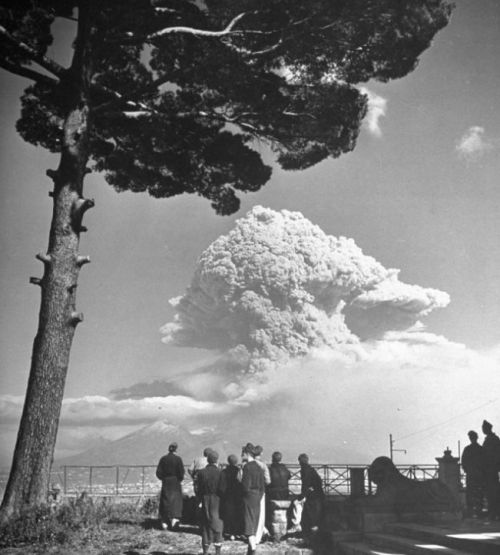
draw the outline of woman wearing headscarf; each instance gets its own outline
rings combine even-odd
[[[256,553],[257,540],[256,536],[259,520],[261,502],[265,489],[264,471],[261,467],[255,460],[255,447],[249,443],[243,448],[242,457],[246,463],[243,468],[242,473],[243,507],[244,534],[248,537],[248,548],[247,555],[253,555]]]
[[[181,483],[184,477],[184,466],[181,457],[176,454],[178,445],[174,442],[169,445],[168,454],[163,456],[160,460],[157,467],[156,474],[157,478],[162,481],[159,510],[161,526],[164,530],[168,528],[178,530],[180,520],[182,515],[183,501]]]
[[[227,457],[228,465],[222,470],[221,474],[220,487],[222,495],[221,502],[221,513],[224,523],[224,535],[233,540],[241,534],[242,522],[242,493],[241,482],[238,477],[240,470],[238,466],[238,459],[236,455],[232,454]]]
[[[220,482],[221,473],[217,465],[218,457],[218,453],[211,449],[207,454],[207,466],[203,469],[199,470],[197,476],[197,494],[201,500],[202,507],[201,520],[202,542],[203,555],[207,555],[211,544],[213,543],[215,547],[215,555],[220,555],[221,551],[223,527],[223,522],[220,515],[220,499],[221,495]]]

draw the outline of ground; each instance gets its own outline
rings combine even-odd
[[[109,523],[103,526],[102,537],[87,545],[71,547],[66,545],[45,547],[41,546],[29,545],[0,549],[0,555],[155,555],[197,555],[201,553],[201,539],[198,528],[193,526],[182,526],[180,531],[176,532],[159,530],[153,520],[147,519],[141,522],[124,521]],[[247,550],[247,544],[241,541],[224,541],[222,549],[222,554],[231,555],[245,554]],[[273,544],[262,544],[259,548],[259,553],[265,554],[273,551]],[[291,538],[287,543],[291,546],[301,547],[303,542],[297,538]],[[211,553],[215,552],[212,546]]]

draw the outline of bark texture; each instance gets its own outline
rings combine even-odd
[[[41,303],[37,333],[34,341],[28,386],[10,474],[0,512],[1,522],[18,513],[26,506],[46,504],[54,451],[72,342],[76,326],[83,319],[83,315],[76,311],[76,288],[81,266],[89,260],[78,255],[80,234],[84,229],[81,224],[83,215],[95,203],[82,197],[88,153],[89,104],[87,100],[87,89],[86,76],[89,72],[87,46],[88,28],[86,15],[82,11],[73,63],[68,75],[68,100],[60,162],[57,171],[50,170],[46,173],[54,181],[53,198],[53,211],[47,254],[42,253],[36,256],[44,265],[43,278],[31,278],[30,282],[41,286]]]

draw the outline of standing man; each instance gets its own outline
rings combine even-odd
[[[320,523],[323,511],[324,495],[321,478],[315,469],[309,463],[309,459],[307,454],[300,454],[298,460],[300,465],[301,487],[301,495],[305,500],[301,520],[301,527],[304,535],[308,535],[312,532],[317,531]]]
[[[162,457],[159,462],[157,467],[156,474],[157,478],[162,481],[162,485],[159,510],[161,526],[164,530],[168,528],[175,530],[179,530],[179,522],[182,516],[183,501],[181,483],[184,477],[184,467],[182,459],[176,453],[178,447],[177,443],[174,442],[169,445],[168,454]]]
[[[220,555],[222,542],[223,524],[219,514],[220,506],[220,471],[217,465],[218,457],[218,453],[213,450],[209,450],[207,454],[207,466],[203,469],[199,470],[197,476],[197,487],[198,495],[201,500],[202,510],[201,519],[202,543],[203,555],[207,555],[210,545],[214,543],[216,555]]]
[[[469,431],[468,436],[471,443],[464,448],[461,459],[462,467],[466,475],[466,505],[468,515],[474,518],[480,516],[482,509],[483,487],[483,465],[484,467],[482,446],[478,444],[478,434],[474,431]]]
[[[291,477],[291,473],[285,464],[281,463],[282,458],[282,454],[276,451],[272,455],[272,464],[269,466],[270,482],[266,489],[266,494],[268,499],[277,500],[288,500],[289,496],[289,481]]]
[[[496,434],[492,432],[492,424],[484,420],[482,426],[482,430],[485,435],[482,447],[483,458],[484,462],[484,484],[486,497],[488,505],[488,516],[490,520],[500,519],[500,484],[499,480],[500,462],[500,439]]]

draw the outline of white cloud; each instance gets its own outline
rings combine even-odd
[[[67,398],[63,400],[61,419],[61,426],[85,426],[101,424],[107,426],[145,423],[167,418],[176,421],[202,414],[206,415],[227,410],[216,403],[208,401],[200,401],[188,396],[176,395],[162,397],[150,397],[139,399],[127,399],[115,400],[102,396],[86,396],[79,398]],[[18,421],[21,414],[24,398],[20,396],[1,395],[0,400],[0,420],[4,423]]]
[[[493,143],[488,139],[486,137],[484,128],[480,126],[471,126],[464,134],[458,142],[456,146],[456,149],[460,156],[469,161],[473,161],[479,158],[489,151],[493,149]]]
[[[364,122],[370,133],[377,137],[382,137],[382,132],[379,121],[381,117],[386,116],[387,103],[387,99],[384,98],[365,87],[360,87],[359,90],[368,97],[368,111]]]

